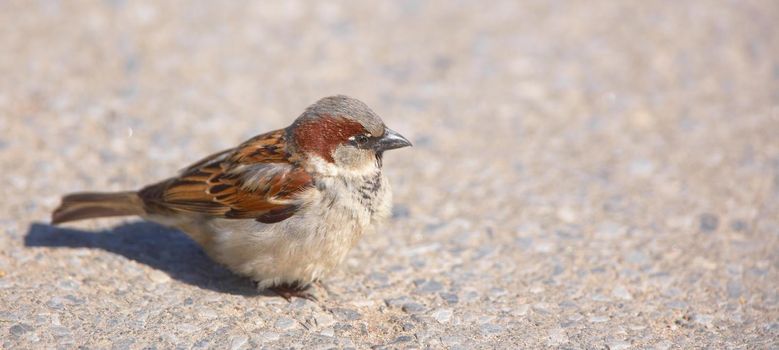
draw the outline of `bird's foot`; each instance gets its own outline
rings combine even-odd
[[[289,302],[292,297],[296,297],[306,299],[314,302],[318,302],[318,299],[314,293],[312,293],[312,289],[310,284],[302,285],[296,282],[290,284],[286,283],[267,288],[285,299]]]

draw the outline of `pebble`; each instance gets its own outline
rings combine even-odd
[[[335,335],[335,331],[333,327],[327,327],[323,329],[322,329],[319,334],[326,337],[334,337]]]
[[[434,280],[423,280],[419,281],[415,281],[416,287],[415,293],[423,294],[439,292],[443,289],[443,285],[441,283]]]
[[[607,221],[598,225],[596,232],[595,237],[599,239],[609,240],[618,238],[623,236],[627,230],[624,226],[615,222]]]
[[[413,301],[412,299],[406,296],[400,296],[402,297],[390,298],[384,300],[386,305],[390,307],[400,307],[409,302]]]
[[[274,324],[274,327],[281,330],[289,330],[293,328],[294,328],[297,323],[294,319],[289,318],[285,317],[279,317]]]
[[[532,305],[532,310],[538,313],[543,314],[550,314],[552,308],[554,306],[548,303],[539,302],[541,303],[536,303]]]
[[[403,343],[412,341],[413,339],[412,337],[407,335],[403,335],[396,338],[391,342],[394,344]]]
[[[622,341],[611,341],[607,343],[607,346],[609,350],[624,350],[629,349],[631,348],[631,344],[630,342]]]
[[[710,315],[704,314],[697,314],[693,315],[692,320],[696,323],[702,325],[706,327],[711,327],[713,323],[714,317]]]
[[[408,206],[407,205],[399,204],[394,204],[392,210],[392,218],[395,219],[404,219],[409,217],[410,215],[410,210]]]
[[[218,317],[218,313],[213,309],[209,308],[200,308],[202,309],[198,310],[198,315],[203,318],[206,319],[214,319]]]
[[[332,315],[325,313],[320,313],[322,312],[315,314],[314,318],[315,318],[317,325],[321,327],[328,327],[334,324],[335,323],[335,319]]]
[[[452,309],[438,309],[434,311],[433,311],[431,315],[434,319],[440,323],[448,323],[451,319],[453,313]]]
[[[362,315],[358,312],[356,310],[343,308],[337,308],[330,310],[338,319],[348,321],[352,321],[361,319]]]
[[[742,294],[743,288],[742,284],[738,281],[734,280],[732,280],[727,283],[727,289],[728,297],[732,299],[738,299]]]
[[[423,312],[426,308],[421,304],[414,302],[408,302],[410,303],[403,304],[402,309],[404,312],[411,313],[416,313]]]
[[[504,331],[504,326],[497,324],[489,323],[485,323],[480,326],[482,333],[489,334],[493,334],[500,333]]]
[[[467,303],[476,302],[479,298],[479,293],[476,291],[468,291],[461,295],[460,300],[465,303]]]
[[[249,340],[248,336],[242,335],[238,335],[230,338],[229,343],[230,341],[230,349],[233,350],[238,350],[244,348],[247,344]]]
[[[111,350],[121,350],[130,349],[133,344],[135,343],[135,339],[133,338],[123,338],[125,339],[120,339],[113,343],[111,348],[113,349]]]
[[[153,270],[148,275],[150,279],[151,280],[156,283],[160,284],[170,282],[171,278],[167,273],[157,270]]]
[[[443,292],[438,294],[440,295],[439,296],[449,304],[456,304],[459,302],[459,298],[457,294],[453,293],[449,293]]]
[[[671,349],[674,345],[674,343],[669,340],[662,340],[654,345],[653,348],[655,350],[666,350]]]
[[[462,336],[448,334],[443,336],[440,339],[443,345],[450,348],[459,346],[463,343],[464,339]]]
[[[564,329],[560,328],[552,328],[548,333],[547,346],[558,346],[567,343],[569,340]]]
[[[666,306],[673,309],[682,310],[687,308],[688,307],[688,303],[679,300],[676,300],[666,303]]]
[[[719,225],[719,220],[717,216],[713,214],[709,213],[702,213],[699,218],[700,223],[699,225],[701,231],[708,233],[715,231]]]
[[[61,326],[50,326],[49,330],[54,336],[59,337],[66,337],[71,335],[71,331],[67,327]]]
[[[33,327],[30,325],[22,323],[20,323],[10,327],[9,331],[11,335],[18,336],[20,336],[24,334],[33,330]]]
[[[266,342],[271,342],[279,340],[281,338],[281,334],[275,332],[269,331],[263,331],[258,334],[259,338]]]
[[[181,332],[186,333],[193,333],[199,330],[200,330],[200,328],[192,324],[188,323],[180,323],[182,324],[178,324],[176,328]]]
[[[610,318],[607,316],[591,316],[588,320],[589,322],[594,323],[601,323],[609,321]]]
[[[625,286],[621,285],[616,285],[612,290],[612,291],[611,295],[616,298],[623,300],[632,300],[633,298],[632,294],[631,294]]]
[[[578,217],[578,216],[575,210],[569,207],[563,206],[558,209],[556,215],[557,213],[557,218],[566,223],[572,223],[577,221]]]
[[[730,223],[730,227],[733,231],[738,232],[744,232],[748,230],[749,225],[746,221],[742,220],[734,220]]]

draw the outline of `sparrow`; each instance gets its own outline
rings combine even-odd
[[[382,159],[384,151],[411,146],[411,142],[398,133],[386,127],[382,119],[363,102],[343,95],[324,98],[311,105],[289,127],[256,136],[235,147],[211,155],[187,167],[176,176],[134,191],[105,193],[87,192],[69,194],[63,197],[61,204],[52,214],[51,224],[94,218],[135,215],[154,222],[181,230],[198,243],[209,257],[235,273],[252,279],[258,288],[271,290],[288,300],[292,297],[317,298],[309,291],[312,283],[318,282],[343,261],[349,251],[363,235],[373,230],[390,215],[392,198],[389,182],[382,174]]]

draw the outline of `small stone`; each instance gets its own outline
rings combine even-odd
[[[195,349],[208,349],[210,344],[210,341],[207,339],[201,339],[199,340],[193,344],[192,348]]]
[[[549,314],[551,311],[552,305],[548,303],[539,302],[532,305],[532,309],[536,312],[542,314]]]
[[[448,303],[451,304],[457,304],[459,300],[459,297],[454,293],[449,293],[443,292],[439,294],[440,297]]]
[[[488,294],[491,299],[497,299],[504,296],[508,294],[508,293],[505,289],[501,288],[491,288]]]
[[[388,284],[389,280],[389,278],[387,274],[376,272],[372,272],[374,273],[369,274],[367,279],[372,282],[378,285],[384,286]]]
[[[200,330],[200,328],[192,324],[188,323],[181,323],[175,328],[181,332],[187,334]]]
[[[654,170],[654,164],[652,161],[645,159],[635,159],[630,164],[630,171],[632,175],[644,177],[650,176]]]
[[[677,309],[679,310],[686,309],[688,305],[686,302],[678,300],[676,300],[666,303],[666,306],[673,309]]]
[[[593,316],[589,318],[588,321],[592,323],[601,323],[609,321],[609,317],[605,316]]]
[[[514,308],[513,316],[525,316],[528,312],[530,309],[530,305],[528,304],[521,304]]]
[[[335,331],[333,327],[327,327],[323,329],[322,329],[319,334],[326,337],[334,337],[335,335]]]
[[[479,299],[479,295],[477,291],[468,291],[462,295],[460,299],[464,302],[467,303],[473,302]]]
[[[459,347],[462,343],[464,340],[464,338],[460,336],[452,335],[446,335],[448,336],[444,336],[440,339],[443,345],[449,348]]]
[[[333,316],[329,314],[323,313],[317,313],[314,317],[316,322],[318,326],[323,327],[328,327],[334,324],[335,320]]]
[[[669,340],[664,340],[654,345],[653,349],[658,350],[667,350],[671,348],[674,344],[674,343]]]
[[[560,207],[557,211],[557,218],[566,223],[571,223],[575,222],[578,218],[577,214],[572,208],[563,206],[565,207]]]
[[[548,336],[547,342],[547,346],[558,346],[568,342],[569,340],[564,329],[560,328],[554,328],[549,331]]]
[[[386,305],[390,307],[401,307],[405,304],[412,301],[412,299],[406,296],[400,296],[402,297],[390,298],[384,300]]]
[[[55,296],[50,299],[46,304],[49,308],[56,309],[63,309],[64,307],[65,300],[63,298]]]
[[[248,343],[249,339],[247,336],[243,335],[238,335],[230,338],[230,349],[233,350],[237,350],[241,349]]]
[[[632,295],[627,289],[627,288],[622,285],[616,285],[612,290],[612,291],[611,295],[616,298],[623,300],[631,300],[633,299]]]
[[[730,223],[730,227],[733,231],[738,232],[743,232],[747,230],[749,226],[747,222],[743,220],[734,220]]]
[[[64,298],[69,304],[74,305],[81,305],[86,303],[86,300],[82,298],[77,297],[73,295],[66,295]]]
[[[607,240],[611,239],[615,239],[624,236],[627,231],[626,227],[618,223],[610,221],[606,221],[598,225],[595,233],[595,237],[601,239]]]
[[[425,307],[422,305],[418,303],[414,302],[410,302],[403,305],[402,308],[403,311],[409,313],[418,313],[424,311]]]
[[[413,339],[412,337],[407,335],[403,335],[396,338],[391,342],[394,344],[408,342],[412,341]]]
[[[24,334],[33,330],[33,327],[30,325],[22,323],[20,323],[10,327],[9,331],[11,335],[15,336],[19,336]]]
[[[410,210],[408,206],[401,204],[394,204],[392,210],[392,218],[395,219],[399,219],[408,218],[410,215]]]
[[[558,306],[565,309],[574,309],[578,308],[578,304],[577,304],[573,301],[569,300],[565,300],[565,301],[560,302]]]
[[[203,318],[208,319],[214,319],[218,317],[218,313],[214,310],[210,308],[203,308],[199,310],[198,311],[198,315]]]
[[[343,320],[352,321],[361,319],[361,314],[355,310],[351,309],[341,308],[336,308],[331,310],[331,311],[335,316],[341,320]]]
[[[700,221],[700,227],[701,231],[708,233],[717,230],[719,224],[719,220],[717,216],[713,214],[709,213],[705,213],[700,215],[699,219]]]
[[[711,327],[713,323],[714,317],[710,315],[702,314],[697,314],[693,315],[692,320],[696,323],[701,325],[705,327]]]
[[[417,288],[415,291],[415,293],[423,294],[439,292],[443,289],[443,285],[435,280],[428,280],[417,283]]]
[[[609,350],[625,350],[630,348],[631,347],[631,343],[624,341],[612,341],[606,344]]]
[[[77,282],[70,280],[63,280],[58,283],[58,285],[60,289],[71,290],[76,290],[79,288],[79,284]]]
[[[487,334],[492,334],[499,333],[503,332],[504,328],[503,326],[495,324],[489,323],[484,323],[486,324],[482,324],[480,328],[482,333]]]
[[[153,270],[155,271],[150,272],[148,276],[150,280],[156,283],[160,284],[169,282],[171,279],[169,275],[168,274],[158,270]]]
[[[279,340],[281,336],[279,333],[268,331],[263,331],[258,334],[260,339],[265,342],[270,342]]]
[[[279,317],[274,324],[275,327],[282,330],[288,330],[294,328],[296,321],[293,319],[285,317]]]
[[[118,340],[117,341],[113,343],[111,348],[114,350],[119,350],[130,349],[133,344],[135,343],[135,339],[133,338],[126,338]]]
[[[742,295],[743,287],[741,283],[738,281],[732,280],[727,283],[727,289],[728,297],[732,299],[737,299]]]
[[[632,264],[641,265],[648,263],[650,259],[647,255],[640,251],[636,250],[635,250],[626,255],[626,261]]]
[[[440,323],[448,323],[453,315],[453,311],[450,309],[438,309],[434,311],[433,310],[432,317],[437,321]]]

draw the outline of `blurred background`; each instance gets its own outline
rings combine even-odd
[[[779,335],[779,85],[779,5],[774,1],[376,1],[65,1],[0,1],[0,166],[4,167],[0,227],[0,342],[7,348],[82,345],[122,348],[163,347],[348,346],[523,347],[555,346],[629,348],[776,346]],[[365,101],[394,129],[409,137],[416,147],[388,153],[384,165],[395,192],[394,218],[377,235],[366,237],[328,286],[332,294],[322,307],[224,292],[245,287],[226,272],[213,270],[196,247],[175,232],[150,225],[110,231],[122,220],[81,222],[68,235],[44,225],[62,194],[73,191],[132,189],[166,177],[203,156],[234,145],[258,133],[286,126],[316,99],[333,94],[346,94]]]

